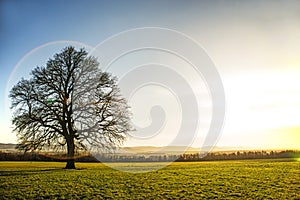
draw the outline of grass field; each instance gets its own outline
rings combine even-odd
[[[250,160],[246,161],[228,161],[174,163],[166,167],[159,170],[146,173],[128,173],[116,170],[99,163],[77,163],[78,170],[66,170],[62,169],[66,163],[44,162],[0,162],[0,199],[300,199],[300,162],[295,160]],[[133,163],[115,163],[121,167],[129,167]],[[158,165],[161,163],[140,163],[139,165]]]

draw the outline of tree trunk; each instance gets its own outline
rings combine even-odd
[[[65,169],[75,169],[75,164],[74,153],[75,151],[74,138],[70,138],[68,139],[67,140],[67,161]]]
[[[67,162],[65,169],[76,169],[75,166],[75,162],[74,158],[72,159],[68,159]]]

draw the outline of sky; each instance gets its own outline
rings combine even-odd
[[[149,32],[136,33],[136,41],[124,41],[129,30],[141,30],[145,27],[157,27],[161,33],[168,30],[173,37],[158,38],[157,45],[163,44],[174,47],[183,35],[200,45],[206,53],[202,59],[210,58],[224,86],[226,112],[223,127],[214,143],[218,146],[245,147],[262,149],[273,148],[283,148],[300,149],[300,1],[215,1],[155,1],[76,1],[0,0],[0,6],[0,131],[0,143],[14,143],[18,140],[12,130],[8,93],[12,85],[23,77],[28,78],[31,70],[38,65],[42,65],[65,46],[84,47],[100,59],[101,55],[96,51],[102,48],[101,44],[114,44],[105,48],[106,52],[114,52],[119,48],[125,48],[141,38],[155,40],[153,35],[144,36]],[[143,137],[137,136],[140,132],[132,133],[132,137],[123,145],[128,146],[166,146],[171,144],[182,124],[198,124],[194,132],[186,133],[189,141],[175,144],[202,147],[212,119],[212,96],[206,76],[201,78],[188,62],[178,55],[156,49],[144,49],[121,56],[110,65],[109,71],[125,82],[127,76],[138,67],[144,67],[142,72],[136,76],[143,80],[157,79],[170,81],[163,84],[141,84],[130,93],[128,100],[133,112],[133,123],[138,127],[150,127]],[[182,85],[175,80],[182,80],[190,86],[192,93],[187,94],[182,100],[177,96],[184,95],[184,91],[176,92]],[[165,75],[166,79],[161,76],[165,69],[173,70],[184,79],[176,79]],[[198,114],[183,115],[185,109],[190,109],[191,114],[198,109]],[[195,97],[197,104],[188,103],[189,97]],[[174,84],[175,90],[169,90],[166,84]],[[187,56],[195,56],[192,48]],[[159,70],[144,74],[148,69]],[[138,81],[137,77],[131,76],[131,81]],[[121,38],[119,45],[113,42]]]

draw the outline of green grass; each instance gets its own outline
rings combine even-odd
[[[159,170],[146,173],[128,173],[116,170],[99,163],[77,163],[78,170],[63,170],[65,163],[45,162],[0,162],[0,199],[300,199],[299,189],[300,181],[300,162],[288,160],[249,160],[247,161],[230,161],[174,163],[166,167]],[[127,168],[133,164],[127,163],[116,163],[115,166]],[[138,166],[144,166],[159,165],[159,163],[139,163]]]

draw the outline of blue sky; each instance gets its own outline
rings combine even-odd
[[[0,67],[1,71],[0,84],[0,131],[0,142],[15,142],[15,135],[9,131],[10,123],[5,102],[6,97],[5,89],[10,75],[17,64],[27,53],[40,46],[52,42],[65,40],[81,42],[93,47],[109,37],[122,31],[134,28],[147,27],[159,27],[173,29],[181,32],[191,37],[203,46],[216,65],[224,84],[227,103],[227,114],[224,129],[218,145],[223,146],[241,146],[278,148],[283,147],[299,148],[300,116],[300,82],[300,1],[186,1],[88,1],[32,1],[1,0],[0,5]],[[165,145],[165,143],[159,143],[160,139],[154,139],[144,143],[148,145]],[[202,136],[194,142],[194,146],[200,146]],[[42,62],[35,57],[29,62],[38,64]],[[138,141],[133,141],[128,145],[139,145]],[[44,54],[45,58],[53,56]]]

